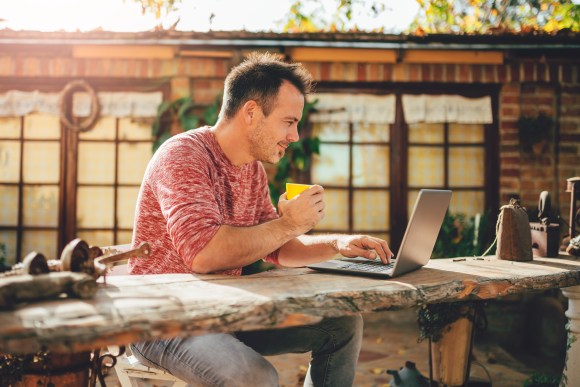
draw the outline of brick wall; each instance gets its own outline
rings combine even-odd
[[[528,60],[504,65],[434,64],[372,64],[308,63],[307,67],[319,81],[396,82],[426,82],[474,84],[502,84],[499,99],[499,127],[500,203],[506,203],[515,195],[521,197],[523,204],[532,211],[536,209],[541,191],[550,191],[553,206],[568,223],[570,195],[565,192],[567,178],[580,175],[580,63],[539,63]],[[520,114],[535,116],[541,112],[555,118],[559,134],[542,155],[532,155],[521,151],[517,125]]]
[[[518,194],[528,208],[536,208],[539,193],[543,190],[551,191],[553,201],[567,220],[569,209],[569,194],[565,193],[566,178],[580,175],[580,64],[574,62],[526,61],[516,62],[511,58],[512,63],[500,65],[462,64],[396,64],[309,62],[305,64],[317,81],[362,82],[431,82],[455,84],[501,84],[499,104],[500,203],[506,203],[511,195]],[[31,50],[20,53],[0,51],[0,79],[10,79],[11,84],[17,84],[19,79],[37,79],[83,78],[97,85],[102,79],[147,80],[161,84],[168,84],[171,91],[171,99],[191,93],[196,103],[209,105],[222,90],[223,80],[229,69],[244,53],[240,50],[236,51],[232,58],[190,58],[186,57],[141,59],[74,58],[67,54],[49,55],[44,52],[36,56]],[[542,156],[533,156],[523,153],[520,149],[516,122],[521,114],[534,115],[543,112],[556,118],[559,137]]]

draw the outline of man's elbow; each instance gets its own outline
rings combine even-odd
[[[191,268],[194,273],[201,274],[209,274],[213,272],[218,270],[218,269],[211,266],[211,260],[207,260],[202,257],[203,256],[197,255],[199,256],[194,257],[193,262],[192,260]]]

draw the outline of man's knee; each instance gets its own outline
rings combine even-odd
[[[363,320],[360,314],[344,316],[336,318],[335,326],[339,336],[343,338],[343,340],[350,340],[361,341],[363,332]]]
[[[253,386],[276,387],[279,385],[279,377],[276,370],[265,358],[263,363],[256,364],[251,367],[236,368],[236,376],[226,385],[231,386],[242,387]]]

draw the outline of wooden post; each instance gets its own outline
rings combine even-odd
[[[565,367],[563,373],[563,378],[566,386],[580,386],[580,301],[580,286],[574,286],[562,289],[563,295],[568,298],[568,309],[565,313],[569,320],[568,327],[568,341]]]
[[[450,324],[448,329],[445,329],[440,340],[431,342],[431,358],[432,364],[433,380],[441,385],[450,386],[462,386],[466,383],[468,376],[470,360],[473,325],[473,309],[468,311],[468,317],[462,317]]]

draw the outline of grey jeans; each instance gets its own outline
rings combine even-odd
[[[278,386],[278,374],[273,365],[262,356],[276,355],[287,353],[300,353],[313,352],[304,386],[329,386],[333,387],[352,386],[357,362],[362,340],[363,323],[361,315],[325,319],[318,324],[273,330],[238,332],[231,334],[215,334],[150,341],[130,345],[132,352],[143,365],[163,369],[193,386],[232,386],[255,387]]]

